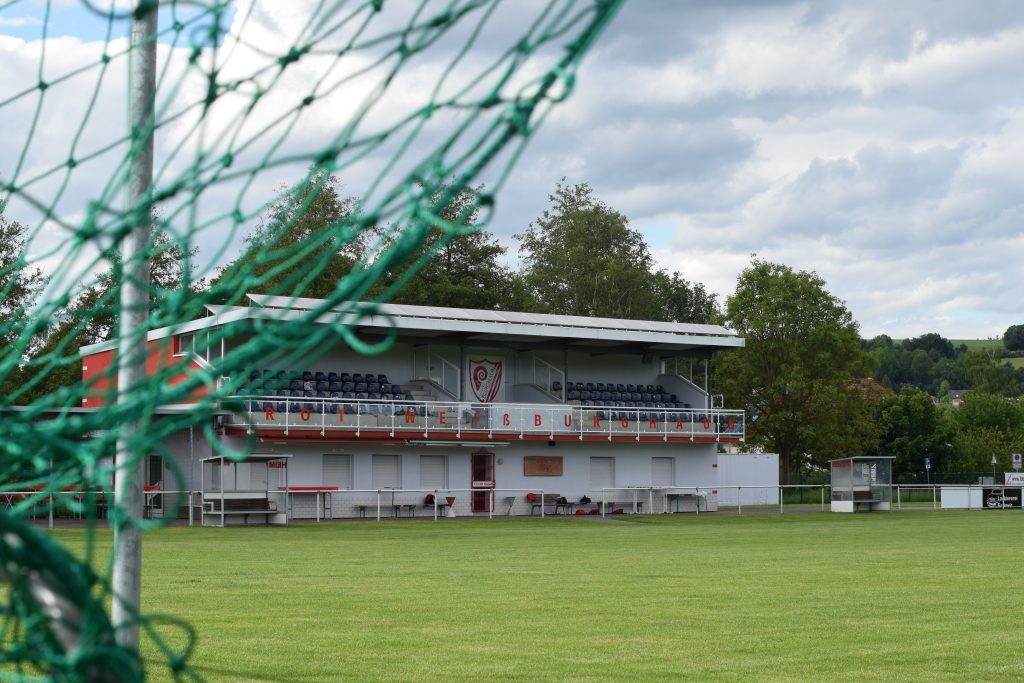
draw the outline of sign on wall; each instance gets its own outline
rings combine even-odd
[[[1024,486],[1024,473],[1018,472],[1004,472],[1004,484],[1008,486]]]
[[[558,477],[563,475],[563,460],[562,456],[524,456],[524,476],[553,476]]]
[[[470,358],[468,362],[469,366],[469,388],[474,401],[481,403],[491,403],[498,397],[502,395],[504,376],[504,360],[491,360],[484,358]]]
[[[1021,498],[1022,488],[986,488],[983,489],[983,508],[1021,508]]]

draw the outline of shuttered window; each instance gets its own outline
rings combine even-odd
[[[372,468],[372,487],[376,489],[388,487],[393,488],[401,488],[401,479],[400,456],[396,455],[373,455]]]
[[[448,486],[447,479],[447,456],[428,455],[420,456],[420,487],[427,489],[440,489]]]
[[[323,469],[322,480],[324,486],[335,486],[341,489],[350,489],[353,487],[352,478],[352,455],[347,455],[325,454],[323,457]]]
[[[614,486],[614,458],[608,457],[590,457],[590,488],[594,491],[598,491],[603,488],[608,488]]]
[[[674,458],[668,457],[652,457],[651,482],[653,486],[670,486],[674,485]]]

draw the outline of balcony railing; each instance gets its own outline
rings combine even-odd
[[[556,404],[433,402],[380,401],[264,396],[237,397],[249,410],[228,415],[226,426],[251,432],[275,431],[325,434],[351,431],[357,436],[382,436],[408,438],[474,437],[536,439],[595,438],[648,440],[653,439],[742,441],[744,437],[744,416],[741,410],[595,407]]]

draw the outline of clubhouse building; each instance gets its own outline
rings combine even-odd
[[[193,498],[186,513],[207,524],[271,523],[299,519],[405,515],[606,514],[612,512],[714,510],[717,505],[717,456],[719,445],[744,441],[744,412],[728,408],[708,389],[712,353],[744,346],[741,337],[721,326],[384,304],[353,317],[350,309],[316,317],[320,326],[348,325],[354,336],[369,343],[394,337],[387,350],[372,357],[355,352],[341,334],[323,335],[328,341],[313,357],[296,359],[284,351],[237,372],[224,372],[233,350],[279,321],[321,308],[323,301],[250,294],[246,306],[208,306],[206,318],[149,332],[150,368],[172,365],[182,377],[199,370],[218,378],[214,388],[199,389],[179,404],[160,408],[166,414],[203,409],[209,423],[177,433],[145,462],[148,513],[167,514],[172,491],[188,491]],[[113,343],[83,348],[84,407],[98,407],[112,397]],[[245,460],[227,457],[228,453],[249,453]]]

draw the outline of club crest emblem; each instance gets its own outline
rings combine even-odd
[[[501,389],[503,377],[503,361],[493,361],[482,359],[470,361],[470,382],[471,390],[476,401],[483,403],[489,403],[493,401]]]

